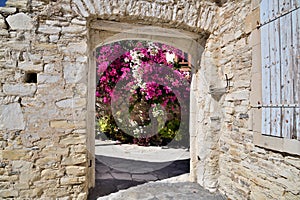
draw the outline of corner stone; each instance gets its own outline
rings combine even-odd
[[[27,15],[23,13],[17,13],[17,14],[7,17],[7,22],[12,29],[15,30],[29,30],[33,28],[33,20]]]

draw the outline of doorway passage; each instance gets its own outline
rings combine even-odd
[[[118,22],[114,24],[103,21],[99,25],[98,20],[90,23],[93,28],[89,30],[90,39],[89,78],[88,118],[89,130],[88,144],[92,163],[89,172],[90,199],[146,182],[160,180],[179,175],[187,181],[194,180],[195,149],[195,143],[190,141],[194,141],[195,127],[188,124],[195,124],[196,104],[192,104],[192,109],[189,108],[189,100],[195,99],[195,88],[191,89],[190,82],[195,81],[194,77],[200,65],[202,53],[204,49],[201,45],[207,39],[201,34],[197,34],[152,26],[134,25],[122,23],[121,30]],[[99,90],[99,80],[107,78],[111,74],[117,83],[105,85],[114,86],[114,93],[105,96],[105,92]],[[164,49],[162,57],[155,56],[162,46],[157,49],[160,44],[178,50],[177,55]],[[155,95],[159,89],[168,94],[168,99],[174,102],[168,103],[158,99]],[[157,58],[164,58],[166,62],[157,59],[149,64],[149,55]],[[112,44],[120,44],[112,49],[112,53],[105,54]],[[121,61],[122,66],[127,65],[123,70],[114,66]],[[185,74],[189,80],[178,78],[179,74]],[[141,49],[147,43],[151,44],[147,51]],[[128,44],[128,40],[141,44],[132,46]],[[175,88],[188,83],[184,90]],[[176,70],[170,69],[175,66],[171,61],[176,62]],[[106,47],[102,52],[102,58],[99,48]],[[116,79],[116,73],[121,72],[120,77]],[[109,106],[100,104],[104,102],[109,102]],[[157,138],[153,132],[162,134]],[[147,53],[148,55],[143,57],[140,53]],[[144,66],[141,71],[137,66]],[[100,88],[112,89],[108,87],[102,87],[104,82]],[[117,126],[106,126],[111,123]],[[146,101],[150,99],[154,100],[150,103]],[[129,27],[125,31],[123,27]],[[170,114],[173,110],[173,118]],[[138,47],[140,51],[135,51]],[[171,106],[166,108],[166,104]],[[191,172],[191,176],[186,173]],[[139,81],[140,79],[147,83]],[[97,116],[95,121],[95,112]]]
[[[96,134],[95,153],[96,175],[96,186],[90,194],[95,197],[106,195],[116,191],[147,182],[160,180],[188,173],[189,169],[189,154],[188,150],[189,140],[189,129],[188,125],[191,70],[190,56],[180,50],[168,45],[150,41],[134,40],[125,40],[97,47],[96,52],[97,78],[96,97]]]

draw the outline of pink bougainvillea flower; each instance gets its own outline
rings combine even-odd
[[[107,69],[109,62],[105,61],[100,63],[99,63],[97,72],[98,74],[99,75],[100,75]]]
[[[109,103],[109,99],[107,97],[103,97],[103,102],[105,103]]]
[[[100,97],[100,94],[97,90],[96,93],[96,97]]]

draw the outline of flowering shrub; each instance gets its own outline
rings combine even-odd
[[[117,42],[97,48],[97,72],[98,78],[97,82],[96,97],[97,118],[100,131],[104,132],[110,138],[120,140],[121,142],[134,143],[142,145],[165,145],[173,139],[181,140],[188,138],[188,123],[181,120],[182,114],[188,113],[189,105],[189,95],[190,71],[181,71],[181,66],[178,61],[184,60],[184,53],[175,48],[164,44],[145,41],[129,41]],[[179,128],[180,125],[185,126],[186,133],[180,133]],[[183,100],[180,105],[180,99],[185,99]]]

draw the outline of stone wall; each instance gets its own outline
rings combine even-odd
[[[224,7],[222,18],[229,25],[220,36],[222,41],[220,46],[221,50],[219,60],[220,70],[230,75],[232,86],[224,98],[222,103],[223,121],[221,129],[221,136],[219,142],[219,147],[220,153],[219,157],[220,175],[218,179],[219,185],[219,189],[231,199],[300,199],[300,156],[268,150],[254,145],[254,121],[261,121],[252,118],[257,109],[250,107],[256,105],[262,95],[250,96],[253,92],[257,94],[258,92],[253,90],[261,90],[258,79],[250,79],[251,75],[260,67],[260,40],[259,31],[256,27],[259,22],[259,1],[252,0],[251,4],[245,1],[245,5],[241,7],[228,2]],[[233,13],[229,16],[225,13]]]
[[[1,35],[0,94],[0,163],[0,198],[10,197],[15,198],[37,198],[64,197],[68,196],[72,198],[85,199],[87,192],[86,174],[88,163],[87,158],[86,135],[87,85],[87,30],[85,19],[76,16],[71,9],[69,2],[51,3],[47,1],[25,1],[7,0],[7,7],[0,8]]]
[[[196,128],[191,134],[191,179],[198,182],[211,191],[218,189],[232,199],[298,199],[300,194],[300,161],[299,156],[284,154],[256,147],[253,143],[253,131],[251,131],[250,106],[250,91],[252,63],[252,48],[251,41],[255,36],[255,1],[246,0],[240,1],[208,1],[160,0],[155,1],[105,0],[61,0],[55,1],[39,0],[8,0],[6,7],[0,9],[1,42],[0,59],[0,198],[26,198],[43,199],[51,197],[71,199],[85,199],[89,188],[93,185],[93,122],[93,78],[90,71],[93,67],[91,60],[90,47],[92,43],[90,21],[95,20],[108,20],[133,24],[139,23],[170,28],[182,29],[207,36],[205,50],[202,55],[201,68],[194,76],[192,89],[195,94],[191,100],[196,111],[193,124]],[[225,73],[230,81],[230,88],[226,87]]]

